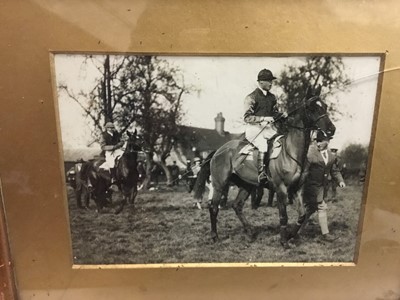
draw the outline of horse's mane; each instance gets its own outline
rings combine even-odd
[[[288,125],[293,123],[294,119],[294,118],[290,116],[284,119],[277,119],[279,120],[275,121],[275,125],[279,134],[287,136],[286,135],[288,134],[290,126]]]

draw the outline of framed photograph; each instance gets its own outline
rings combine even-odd
[[[1,241],[9,241],[10,257],[5,258],[13,268],[19,299],[141,299],[174,298],[197,299],[217,296],[222,299],[257,298],[291,299],[295,297],[345,299],[398,299],[400,207],[397,202],[397,153],[400,146],[396,139],[397,129],[399,62],[397,3],[361,3],[354,1],[340,3],[304,1],[300,4],[181,2],[144,1],[135,3],[87,1],[69,4],[36,1],[24,3],[4,2],[0,15],[6,25],[0,31],[5,44],[0,57],[3,67],[1,113],[1,178],[5,217]]]
[[[85,265],[112,265],[131,264],[136,267],[152,264],[175,268],[178,264],[227,263],[263,265],[273,263],[333,263],[355,265],[367,168],[374,113],[383,63],[383,55],[370,55],[220,56],[190,56],[82,54],[54,54],[54,63],[66,187],[74,264],[81,268]],[[269,168],[272,176],[264,181],[258,180],[260,164],[258,156],[263,156],[269,139],[262,135],[273,129]],[[221,239],[215,229],[210,229],[213,213],[208,211],[215,205],[221,221]],[[299,180],[298,173],[307,172],[314,176],[314,163],[325,171],[317,173],[313,182]],[[293,234],[296,225],[289,224],[308,217],[302,227],[303,233]],[[275,115],[274,124],[271,128],[256,119]],[[282,226],[278,221],[287,212],[291,220]],[[321,133],[329,135],[327,142],[316,139]],[[320,198],[309,194],[310,184],[313,191],[320,192]],[[304,170],[309,159],[312,164],[309,171]],[[280,111],[288,116],[277,115],[273,110]],[[340,180],[332,175],[340,172]],[[288,177],[281,175],[292,170]],[[322,157],[327,152],[326,164]],[[318,108],[315,118],[311,114]],[[343,189],[337,186],[347,183]],[[219,196],[218,190],[226,191]]]

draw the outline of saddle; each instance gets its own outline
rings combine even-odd
[[[249,165],[253,165],[255,169],[258,169],[258,161],[259,151],[257,147],[253,144],[247,140],[245,140],[241,143],[242,145],[241,149],[238,151],[238,155],[234,161],[234,165],[233,167],[236,172],[245,164]],[[275,137],[271,143],[272,145],[272,149],[269,149],[270,156],[269,158],[270,160],[275,159],[278,157],[282,149],[282,144],[281,139],[283,138],[283,134]]]

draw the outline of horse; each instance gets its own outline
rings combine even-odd
[[[116,170],[116,181],[115,183],[122,195],[122,199],[115,211],[115,214],[119,214],[127,203],[134,205],[134,201],[138,191],[137,185],[139,178],[137,167],[137,161],[138,153],[141,149],[137,142],[138,138],[136,131],[132,134],[127,131],[128,139],[123,146],[124,152],[121,157],[117,158],[115,166]],[[89,180],[92,184],[92,191],[91,193],[94,199],[99,213],[106,206],[107,198],[112,199],[111,180],[109,172],[100,168],[100,166],[104,161],[104,159],[94,161],[89,165],[88,176]]]
[[[286,122],[287,132],[281,140],[281,150],[277,157],[270,160],[268,167],[271,182],[277,195],[280,223],[280,243],[285,249],[290,248],[288,241],[297,234],[300,228],[306,220],[306,214],[302,198],[302,185],[304,178],[303,169],[310,140],[311,130],[322,130],[332,136],[336,129],[327,113],[327,106],[320,98],[321,86],[315,91],[307,88],[306,97],[302,99],[299,107],[291,112]],[[254,237],[253,229],[242,212],[244,204],[254,187],[259,186],[258,177],[258,171],[256,155],[247,159],[240,151],[244,146],[248,145],[250,141],[232,140],[220,147],[209,161],[210,167],[211,182],[213,186],[212,200],[209,204],[209,210],[211,225],[211,237],[214,242],[218,241],[217,220],[222,193],[231,180],[240,188],[233,205],[236,214],[244,227],[246,233]],[[296,226],[291,233],[287,230],[288,218],[286,208],[287,197],[296,201],[299,215]],[[199,182],[199,187],[204,184]]]

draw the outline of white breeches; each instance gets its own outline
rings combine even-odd
[[[319,223],[321,230],[322,234],[326,234],[329,233],[327,215],[327,205],[324,200],[320,203],[318,203],[318,217]]]
[[[268,147],[267,140],[273,137],[277,132],[276,127],[272,124],[267,125],[253,124],[247,124],[246,126],[245,135],[246,139],[256,146],[261,152],[266,152],[268,151]]]
[[[106,161],[99,167],[107,170],[108,170],[115,167],[115,160],[118,156],[122,156],[124,152],[125,151],[121,148],[111,151],[105,151],[105,159]]]

